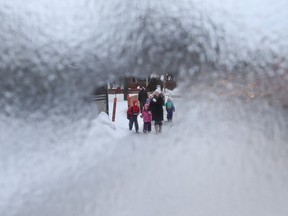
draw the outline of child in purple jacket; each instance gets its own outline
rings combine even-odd
[[[145,104],[142,111],[142,114],[143,115],[139,116],[143,118],[144,125],[143,123],[143,132],[146,133],[151,131],[151,127],[152,115],[150,111],[148,111],[149,105],[150,104]]]

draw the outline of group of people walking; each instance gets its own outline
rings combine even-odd
[[[144,87],[140,87],[140,90],[138,94],[138,100],[133,100],[133,106],[129,107],[127,111],[127,117],[129,120],[129,130],[132,130],[134,124],[136,133],[139,133],[138,114],[143,120],[143,133],[147,133],[151,132],[152,122],[154,120],[155,133],[161,133],[162,129],[162,124],[164,112],[163,107],[165,107],[167,112],[167,120],[172,122],[173,116],[173,112],[175,112],[175,107],[170,97],[165,103],[165,97],[161,91],[159,87],[152,93],[148,97],[148,94]],[[137,105],[139,101],[140,107]]]

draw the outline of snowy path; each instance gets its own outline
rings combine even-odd
[[[250,112],[233,105],[197,101],[180,98],[174,98],[176,109],[173,125],[164,121],[163,133],[157,136],[154,131],[147,135],[142,132],[137,134],[128,130],[128,121],[126,117],[127,104],[119,94],[117,95],[116,123],[111,124],[111,116],[103,115],[88,122],[84,118],[73,125],[69,122],[64,125],[62,120],[55,123],[48,121],[25,124],[18,120],[13,121],[9,130],[5,129],[5,145],[0,146],[1,150],[0,176],[6,176],[0,180],[0,184],[3,189],[0,195],[0,215],[11,216],[80,216],[162,216],[178,215],[185,216],[197,215],[212,216],[232,215],[237,216],[250,216],[251,212],[263,216],[287,216],[288,209],[287,204],[288,195],[287,188],[288,174],[287,170],[288,158],[287,140],[281,130],[267,128],[267,122],[277,117],[270,111],[266,118],[257,113],[247,116]],[[110,112],[112,112],[114,95],[110,95]],[[140,132],[142,129],[142,119],[139,118]],[[23,142],[15,143],[17,138]],[[20,125],[22,130],[16,130]]]

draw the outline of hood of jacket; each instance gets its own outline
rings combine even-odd
[[[133,105],[134,107],[137,106],[138,101],[137,100],[133,100]]]

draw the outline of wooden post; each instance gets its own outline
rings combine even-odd
[[[117,100],[116,93],[115,96],[113,104],[113,111],[112,118],[112,122],[115,122],[116,108]]]

